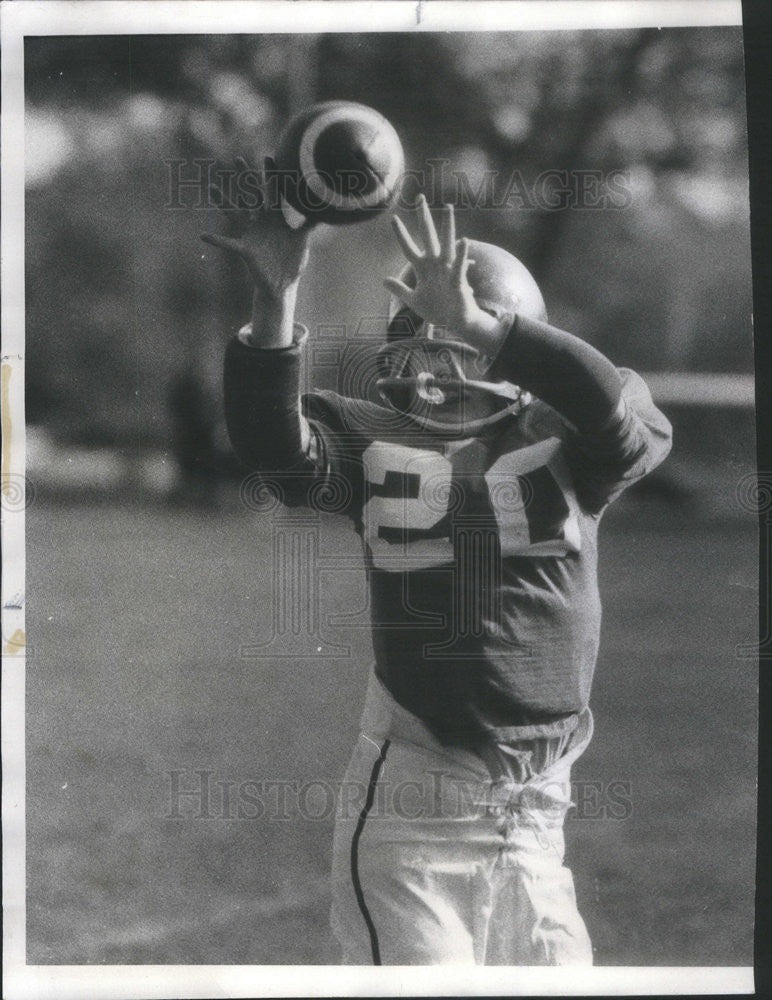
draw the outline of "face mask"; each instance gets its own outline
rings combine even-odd
[[[509,383],[485,381],[480,357],[474,348],[442,332],[441,339],[429,339],[420,335],[425,328],[422,323],[415,335],[395,340],[383,347],[378,353],[379,363],[384,374],[377,382],[378,391],[389,406],[414,418],[425,426],[442,432],[474,434],[509,415],[517,413],[530,401],[530,396]]]

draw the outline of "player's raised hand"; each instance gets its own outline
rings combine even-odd
[[[395,216],[392,221],[399,244],[415,275],[415,287],[411,287],[399,278],[387,277],[383,285],[433,327],[440,327],[461,337],[484,353],[494,354],[500,324],[498,320],[479,306],[475,299],[467,277],[467,270],[473,262],[468,255],[468,245],[465,239],[456,241],[454,209],[450,204],[444,205],[441,232],[437,233],[426,199],[422,194],[419,199],[419,219],[424,251],[420,249],[400,219]]]
[[[238,168],[257,182],[259,192],[258,207],[246,208],[232,202],[219,188],[212,186],[210,191],[227,222],[228,235],[200,234],[204,242],[237,256],[245,263],[258,292],[267,298],[278,301],[288,289],[297,282],[308,261],[308,241],[311,225],[293,229],[288,225],[278,205],[272,203],[268,190],[268,176],[275,167],[271,158],[266,158],[263,172],[254,171],[242,157],[235,160]]]

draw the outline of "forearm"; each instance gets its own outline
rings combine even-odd
[[[249,336],[248,332],[244,339],[234,338],[226,349],[224,381],[225,417],[231,442],[238,456],[248,467],[265,472],[297,468],[303,470],[307,460],[308,429],[300,412],[299,395],[300,367],[300,348],[295,340],[288,346],[269,348],[256,347],[244,342]]]
[[[276,296],[268,293],[257,285],[253,291],[251,329],[246,340],[251,346],[266,350],[282,349],[291,347],[294,341],[294,322],[298,285],[297,280]]]
[[[591,432],[601,430],[612,421],[620,405],[622,381],[616,367],[600,352],[574,335],[535,320],[517,317],[505,339],[490,369],[491,377],[513,382],[537,396],[564,416],[581,431]]]

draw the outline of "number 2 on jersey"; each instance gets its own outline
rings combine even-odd
[[[367,493],[363,513],[364,540],[376,568],[400,572],[450,564],[454,561],[453,520],[464,500],[464,478],[454,477],[453,462],[441,453],[384,442],[374,442],[364,451],[363,458]],[[578,507],[568,473],[561,459],[559,439],[554,438],[504,454],[484,473],[490,509],[496,520],[502,556],[561,556],[580,549]]]

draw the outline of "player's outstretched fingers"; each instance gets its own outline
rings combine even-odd
[[[263,169],[259,170],[249,167],[243,157],[236,158],[239,162],[245,165],[246,169],[255,175],[258,180],[258,185],[262,196],[261,207],[268,210],[265,216],[267,220],[281,230],[287,229],[305,239],[316,226],[318,221],[309,216],[305,216],[301,213],[296,213],[297,217],[290,221],[281,210],[284,197],[284,186],[281,181],[281,174],[277,169],[275,161],[272,156],[265,156],[263,160]],[[271,176],[279,178],[277,183],[271,184]]]
[[[393,216],[391,221],[398,241],[403,252],[408,261],[414,264],[424,258],[423,255],[413,240],[402,221],[398,217]]]
[[[464,237],[461,241],[461,246],[453,262],[451,278],[453,286],[457,288],[462,288],[467,282],[467,275],[468,267],[475,262],[468,256],[469,250],[468,240]]]
[[[452,266],[456,258],[456,233],[454,209],[452,204],[445,204],[443,207],[441,232],[440,237],[441,250],[440,257],[447,265]]]
[[[412,307],[415,301],[415,291],[398,279],[390,277],[384,279],[384,287],[395,295],[406,305]]]
[[[429,256],[436,257],[440,257],[440,243],[427,201],[423,193],[419,198],[418,202],[419,206],[419,216],[427,254]]]

